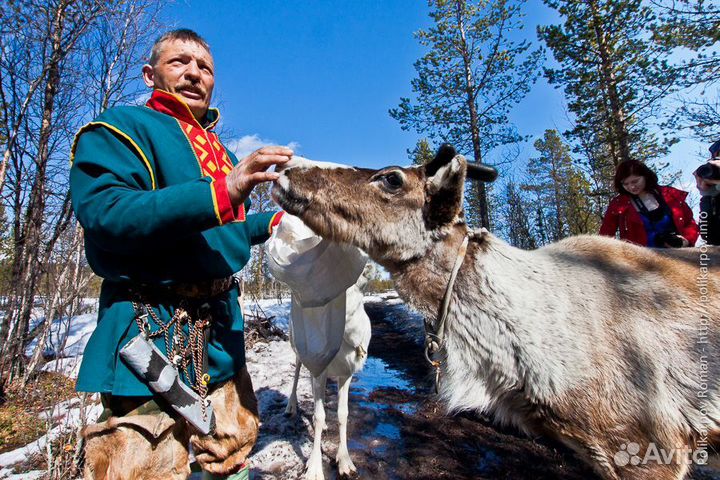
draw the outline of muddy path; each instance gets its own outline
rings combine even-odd
[[[373,325],[373,335],[365,368],[351,385],[348,435],[350,454],[358,470],[358,478],[378,480],[490,479],[535,480],[592,480],[598,477],[568,449],[545,438],[530,439],[511,429],[501,429],[493,425],[487,418],[471,413],[448,416],[435,399],[432,373],[425,361],[422,350],[422,324],[419,317],[408,312],[405,305],[392,302],[367,302],[365,306]],[[308,456],[311,439],[312,403],[306,400],[300,404],[301,414],[292,420],[282,416],[287,397],[274,391],[271,401],[263,401],[269,396],[267,392],[258,392],[264,417],[260,443],[264,434],[283,438],[295,437],[294,450],[289,456],[297,458],[296,462],[276,461],[276,467],[256,470],[255,479],[302,479],[302,465]],[[337,389],[333,382],[328,382],[327,407],[329,430],[324,434],[323,448],[326,480],[337,478],[334,462],[338,434],[336,421]],[[720,480],[720,462],[717,455],[712,455],[709,467],[698,468],[690,478],[697,480]]]
[[[593,478],[593,473],[564,448],[539,440],[534,441],[520,436],[511,431],[504,431],[491,426],[486,419],[471,413],[448,416],[434,398],[434,378],[423,356],[421,325],[419,317],[409,313],[403,305],[391,306],[380,303],[367,303],[366,308],[373,325],[373,336],[368,355],[382,362],[408,381],[404,388],[377,385],[368,397],[372,403],[362,422],[356,419],[353,431],[354,451],[363,454],[354,456],[362,478],[393,479],[549,479],[579,480]],[[360,375],[357,385],[363,393],[364,376]],[[362,398],[356,398],[354,403],[363,408]]]

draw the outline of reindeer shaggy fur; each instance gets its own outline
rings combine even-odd
[[[462,219],[463,189],[467,166],[463,156],[439,156],[427,166],[411,168],[389,167],[377,171],[357,168],[323,169],[306,166],[286,169],[273,190],[276,201],[323,237],[359,246],[391,273],[400,295],[434,324],[458,249],[466,235],[471,238],[451,296],[441,370],[440,393],[452,411],[469,409],[490,412],[502,424],[512,424],[530,435],[548,435],[566,444],[592,465],[604,479],[681,479],[688,471],[689,450],[720,434],[720,280],[717,267],[718,249],[695,249],[668,255],[612,239],[582,235],[533,251],[517,250],[486,231],[470,231]],[[676,454],[667,462],[652,461],[638,465],[617,460],[632,442],[639,445],[640,460],[649,447]]]

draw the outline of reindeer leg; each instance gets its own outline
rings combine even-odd
[[[353,475],[357,470],[353,463],[349,454],[347,444],[347,422],[349,409],[348,404],[349,390],[351,382],[352,376],[347,377],[342,377],[338,378],[339,389],[338,394],[338,407],[339,437],[339,445],[336,457],[336,461],[338,465],[338,471],[340,477]]]
[[[312,453],[307,463],[307,469],[305,475],[305,480],[324,480],[322,464],[322,460],[321,439],[324,425],[325,425],[325,415],[324,402],[326,383],[326,374],[324,373],[317,378],[313,378],[314,414],[314,440]]]
[[[300,358],[296,358],[296,364],[292,389],[285,411],[285,415],[293,417],[297,414],[297,388],[301,366]]]

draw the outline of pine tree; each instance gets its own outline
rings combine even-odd
[[[661,101],[676,87],[677,73],[669,67],[662,48],[650,40],[651,28],[656,19],[655,14],[642,0],[544,0],[546,4],[558,11],[564,19],[564,24],[538,27],[538,35],[552,51],[560,67],[544,69],[546,76],[551,84],[564,88],[570,111],[576,115],[576,127],[567,134],[574,139],[581,137],[590,138],[598,145],[607,146],[609,157],[614,166],[627,159],[648,160],[664,155],[674,139],[668,138],[661,142],[651,131],[652,122],[661,114]]]
[[[530,215],[528,214],[530,207],[526,199],[523,198],[522,191],[518,189],[516,183],[512,180],[506,183],[505,191],[504,206],[504,228],[508,241],[513,245],[519,248],[526,249],[533,249],[537,248],[537,243],[535,237],[533,236],[529,222]]]
[[[720,40],[720,3],[704,0],[654,0],[654,4],[659,16],[659,21],[653,29],[655,41],[671,49],[682,48],[694,54],[679,61],[676,67],[682,70],[685,75],[683,80],[689,84],[712,82],[716,83],[720,82],[720,54],[717,50],[717,45]]]
[[[435,154],[431,145],[428,139],[424,138],[418,140],[414,149],[407,151],[410,159],[414,165],[423,165],[429,162],[434,158]]]
[[[536,79],[541,55],[540,50],[532,50],[530,42],[513,40],[509,38],[522,28],[522,0],[430,0],[432,27],[426,30],[420,30],[414,35],[429,52],[415,63],[417,77],[411,82],[416,99],[402,98],[399,106],[388,113],[398,121],[404,130],[412,129],[438,143],[445,142],[453,144],[458,151],[479,162],[496,146],[518,141],[521,137],[510,123],[507,116],[511,107],[522,99]],[[474,224],[489,225],[489,212],[485,184],[478,182],[469,196],[473,210],[467,213]]]
[[[697,137],[710,142],[720,138],[720,53],[717,48],[720,37],[720,4],[705,0],[654,0],[653,3],[659,15],[659,22],[654,28],[654,40],[665,49],[668,56],[675,59],[673,67],[679,73],[681,84],[690,90],[677,99],[679,104],[676,114],[670,117],[667,125],[672,128],[690,128]],[[674,55],[679,51],[682,55]]]
[[[529,160],[527,170],[530,179],[522,183],[521,188],[534,194],[536,206],[535,216],[536,220],[537,236],[540,243],[546,243],[556,241],[571,235],[586,233],[596,233],[598,227],[596,218],[593,214],[590,184],[573,162],[569,146],[565,144],[556,130],[546,130],[542,139],[535,140],[534,145],[540,155]]]

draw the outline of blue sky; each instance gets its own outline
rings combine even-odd
[[[225,141],[244,151],[264,143],[291,144],[300,155],[315,159],[375,168],[390,164],[408,164],[406,149],[413,147],[419,136],[413,132],[404,132],[387,111],[398,104],[400,97],[411,95],[411,80],[416,75],[412,63],[424,53],[412,33],[429,25],[428,6],[424,0],[316,0],[266,0],[229,2],[180,0],[166,9],[162,19],[171,26],[193,28],[211,43],[216,66],[216,87],[214,103],[221,109]],[[522,159],[535,154],[530,143],[548,128],[566,129],[568,125],[563,94],[540,79],[525,99],[512,111],[511,118],[522,134],[531,136],[531,141],[521,149]],[[682,186],[691,187],[691,172],[702,158],[704,146],[690,140],[683,140],[673,150],[668,159],[676,170],[683,169]],[[525,35],[534,39],[536,25],[559,22],[555,13],[538,0],[531,0],[527,6]],[[523,161],[519,161],[513,175],[521,176]]]

